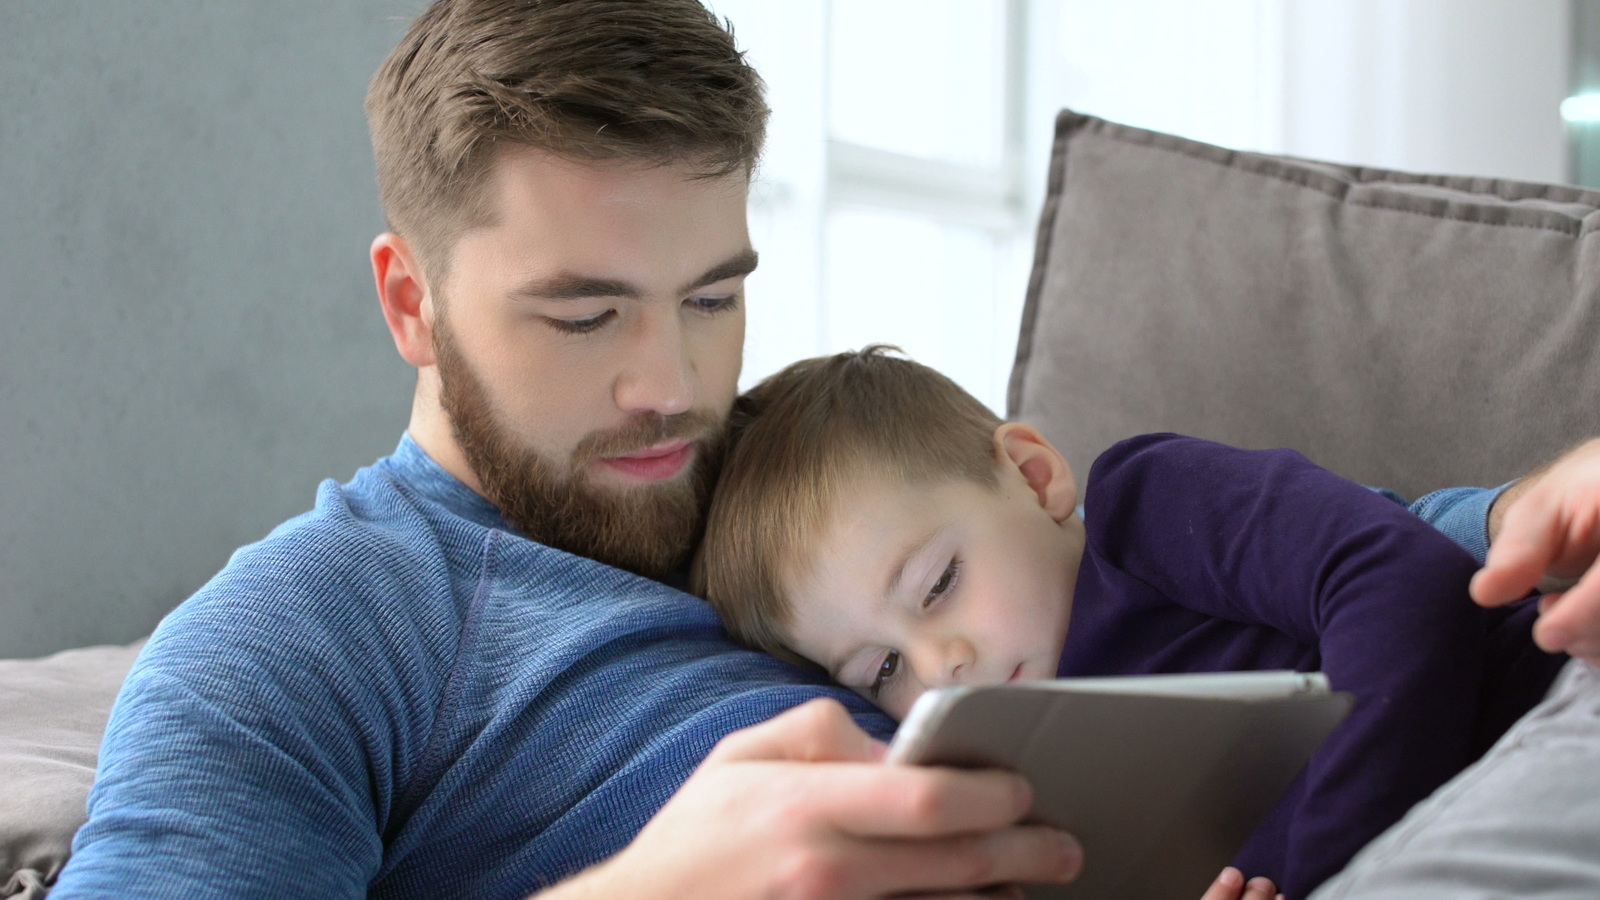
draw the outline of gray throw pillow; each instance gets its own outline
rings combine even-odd
[[[69,856],[72,838],[86,818],[86,799],[93,781],[99,747],[114,699],[144,641],[125,646],[103,646],[72,650],[33,660],[0,660],[0,896],[8,898],[41,897],[56,878]]]
[[[1503,483],[1600,428],[1600,193],[1572,187],[1466,177],[1419,175],[1240,152],[1062,111],[1009,397],[1009,415],[1036,425],[1065,452],[1081,482],[1095,456],[1116,440],[1141,432],[1174,431],[1251,447],[1290,446],[1344,476],[1414,496],[1440,486]]]

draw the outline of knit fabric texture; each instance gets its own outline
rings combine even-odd
[[[732,644],[707,603],[670,587],[526,540],[509,529],[492,505],[440,468],[407,435],[394,454],[361,471],[347,484],[323,483],[314,509],[237,552],[217,576],[164,620],[138,659],[112,712],[85,824],[54,895],[59,900],[89,896],[380,897],[423,895],[521,897],[618,851],[675,790],[720,737],[817,696],[835,696],[873,735],[887,736],[893,723],[856,696],[813,673]]]

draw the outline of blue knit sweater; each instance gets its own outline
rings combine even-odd
[[[663,803],[721,736],[814,697],[837,696],[869,731],[886,737],[893,724],[848,691],[819,683],[818,676],[731,644],[707,604],[669,587],[517,537],[487,502],[443,471],[407,436],[394,455],[360,471],[349,484],[323,483],[314,509],[237,552],[224,570],[162,622],[132,671],[111,717],[85,825],[53,897],[522,896],[619,850]]]

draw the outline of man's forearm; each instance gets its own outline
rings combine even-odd
[[[1488,540],[1492,544],[1502,529],[1506,512],[1545,472],[1549,470],[1556,460],[1550,460],[1502,488],[1490,507],[1487,518],[1486,527]]]

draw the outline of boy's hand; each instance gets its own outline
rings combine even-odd
[[[1247,883],[1239,869],[1230,866],[1224,869],[1202,897],[1201,900],[1272,900],[1284,896],[1277,893],[1273,881],[1264,877],[1251,878]]]
[[[1071,837],[1050,828],[1017,825],[1030,806],[1030,792],[1023,779],[1011,773],[881,765],[884,747],[860,730],[836,701],[817,700],[724,738],[677,793],[618,856],[547,892],[551,899],[589,896],[737,898],[754,897],[876,898],[888,896],[996,896],[996,886],[1025,881],[1069,881],[1081,867],[1081,851]]]
[[[1474,577],[1469,591],[1479,604],[1496,606],[1522,598],[1548,576],[1558,579],[1578,579],[1568,590],[1546,593],[1533,634],[1537,644],[1549,652],[1563,651],[1600,665],[1600,566],[1594,565],[1600,553],[1600,440],[1591,440],[1509,488],[1492,509],[1489,526],[1491,542],[1485,567]]]

